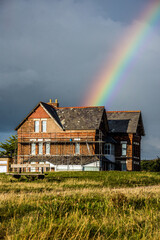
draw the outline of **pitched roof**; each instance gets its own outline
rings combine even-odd
[[[58,115],[57,114],[56,109],[50,105],[43,102],[41,102],[41,104],[47,111],[52,118],[63,128],[63,127],[60,120]]]
[[[99,129],[102,118],[104,111],[104,107],[71,107],[69,108],[57,108],[56,111],[59,118],[62,124],[64,129],[69,130],[84,130],[95,129]]]
[[[15,129],[16,131],[21,126],[36,109],[41,105],[46,111],[56,122],[60,127],[66,130],[84,130],[99,129],[103,114],[105,112],[104,107],[73,107],[59,108],[55,108],[53,107],[49,104],[42,102],[40,102],[24,119]]]
[[[142,135],[144,136],[145,135],[142,118],[141,113],[141,111],[107,111],[107,116],[109,127],[110,132],[114,133],[136,133],[138,129],[140,130],[141,134]]]
[[[47,104],[43,102],[39,102],[33,109],[20,123],[15,129],[15,130],[19,130],[18,129],[31,115],[37,108],[41,105],[46,111],[58,124],[62,129],[62,125],[60,121],[56,112],[55,108],[54,108],[48,104]]]

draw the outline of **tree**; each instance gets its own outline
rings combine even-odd
[[[17,147],[18,143],[17,139],[17,135],[10,135],[12,136],[8,138],[4,143],[0,142],[0,147],[2,150],[0,152],[0,156],[15,157],[17,154]]]

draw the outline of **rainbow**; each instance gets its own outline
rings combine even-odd
[[[135,56],[149,34],[152,28],[152,25],[157,22],[160,16],[160,0],[151,0],[150,4],[149,4],[141,14],[137,22],[134,23],[125,36],[120,42],[119,40],[119,46],[113,52],[112,56],[107,63],[102,71],[92,84],[91,90],[87,94],[87,96],[84,101],[83,105],[90,106],[99,106],[106,105],[114,93],[119,84],[123,81]]]

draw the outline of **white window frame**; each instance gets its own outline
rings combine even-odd
[[[38,154],[41,155],[43,154],[43,142],[39,142],[38,145]]]
[[[107,155],[111,155],[112,151],[112,147],[110,143],[105,143],[104,148],[104,154]]]
[[[41,132],[47,132],[47,120],[42,120],[41,123]]]
[[[37,132],[37,134],[40,130],[40,126],[39,122],[41,121],[38,120],[34,120],[34,132]]]
[[[46,155],[50,155],[50,142],[46,142],[45,145],[45,153]]]
[[[36,144],[37,143],[33,142],[31,144],[31,155],[36,155]]]

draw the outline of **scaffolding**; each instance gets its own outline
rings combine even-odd
[[[96,162],[96,167],[102,170],[102,162],[104,153],[103,152],[103,146],[105,142],[103,133],[100,129],[95,131],[95,133],[92,131],[68,131],[48,133],[49,132],[41,132],[35,133],[32,128],[31,121],[28,120],[28,125],[25,132],[22,127],[18,133],[18,163],[24,164],[32,162],[35,163],[40,163],[49,162],[53,163],[56,167],[59,165],[67,165],[67,170],[70,170],[70,165],[79,165],[83,166],[92,162]],[[46,150],[47,142],[50,146],[50,154],[46,154]],[[34,142],[36,150],[35,148],[36,153],[34,155],[32,152],[32,148]],[[39,154],[39,148],[40,142],[42,145],[42,154]],[[76,148],[78,149],[76,153]]]

